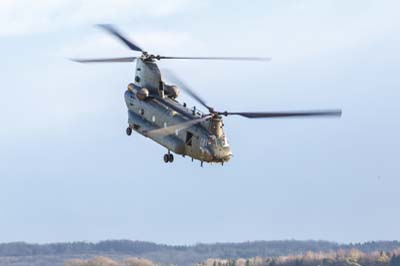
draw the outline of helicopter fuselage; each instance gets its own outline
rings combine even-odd
[[[164,128],[191,120],[203,117],[203,114],[198,111],[188,109],[173,99],[167,98],[156,98],[150,97],[144,100],[137,98],[136,93],[140,88],[135,86],[133,90],[127,90],[125,93],[125,100],[128,110],[128,123],[130,128],[144,136],[150,138],[170,151],[184,156],[188,156],[201,161],[208,162],[218,162],[222,163],[228,161],[232,154],[229,145],[223,132],[221,118],[210,118],[203,122],[192,126],[186,129],[178,130],[171,134],[167,135],[154,136],[146,133],[160,128]],[[210,128],[219,127],[219,137],[211,132]]]
[[[153,135],[147,133],[154,130],[168,127],[204,117],[206,116],[195,108],[190,109],[165,93],[163,89],[164,84],[161,78],[160,72],[157,66],[154,62],[142,60],[138,59],[136,67],[135,83],[128,86],[128,89],[125,93],[125,102],[128,109],[128,124],[131,129],[146,137],[150,138],[174,153],[189,157],[206,162],[217,162],[222,163],[228,161],[232,154],[230,148],[223,130],[223,122],[221,116],[213,116],[206,119],[200,123],[195,124],[185,129],[181,129],[166,135]],[[150,92],[148,97],[140,97],[139,93],[144,88]]]

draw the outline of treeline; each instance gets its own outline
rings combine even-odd
[[[113,253],[130,254],[141,254],[151,252],[175,249],[179,249],[179,247],[170,246],[141,241],[119,240],[112,240],[108,241],[102,241],[97,243],[83,242],[58,243],[44,244],[30,244],[23,242],[4,243],[0,245],[0,256],[24,256],[47,255],[81,254]]]
[[[334,252],[308,252],[302,255],[295,255],[272,257],[265,258],[259,257],[244,259],[208,259],[204,262],[198,263],[194,266],[318,266],[400,266],[400,249],[391,252],[377,251],[365,253],[355,249],[349,250],[341,250]],[[105,257],[95,257],[93,258],[84,260],[82,259],[72,259],[65,261],[64,266],[149,266],[158,265],[149,260],[140,258],[126,258],[120,261]]]
[[[350,244],[341,244],[325,241],[298,241],[294,240],[278,241],[259,241],[235,243],[198,244],[194,245],[182,246],[158,244],[150,242],[123,240],[110,240],[96,243],[82,242],[43,244],[30,244],[22,242],[6,243],[0,245],[0,256],[23,256],[46,255],[90,254],[125,254],[135,256],[140,256],[146,254],[150,254],[174,252],[200,255],[207,258],[213,257],[224,258],[249,258],[259,256],[263,257],[280,256],[291,254],[303,254],[308,251],[317,252],[321,252],[356,249],[367,253],[377,251],[391,251],[400,247],[400,241],[381,241]]]
[[[151,266],[155,264],[151,261],[146,259],[133,257],[131,258],[126,258],[121,261],[117,261],[110,258],[104,257],[96,257],[94,258],[85,260],[83,259],[71,259],[67,260],[64,262],[64,266]]]
[[[400,248],[391,252],[377,251],[366,253],[360,251],[356,249],[352,249],[350,250],[341,250],[334,252],[308,252],[303,255],[295,255],[272,257],[266,258],[258,257],[246,259],[209,259],[204,262],[197,264],[197,266],[318,266],[316,265],[323,266],[400,266]]]
[[[67,259],[70,258],[90,258],[98,256],[106,256],[122,262],[124,258],[131,257],[139,257],[148,259],[163,264],[191,265],[201,261],[205,261],[209,258],[215,258],[236,260],[240,258],[244,259],[248,259],[256,257],[269,258],[273,258],[281,256],[302,256],[311,252],[314,254],[321,253],[327,254],[332,251],[335,255],[338,252],[345,252],[358,249],[360,253],[387,252],[391,252],[396,249],[400,248],[400,242],[396,241],[383,241],[352,244],[340,244],[332,242],[322,241],[297,241],[293,240],[281,241],[261,241],[237,243],[200,244],[185,246],[162,245],[149,242],[122,240],[117,240],[113,241],[103,241],[96,243],[81,242],[69,243],[41,244],[14,243],[0,244],[0,262],[14,260],[19,262],[33,259],[48,260],[50,257]],[[264,264],[252,266],[274,266],[274,265]],[[233,266],[231,265],[211,265],[214,266]]]

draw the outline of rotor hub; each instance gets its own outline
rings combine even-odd
[[[141,56],[140,57],[142,60],[147,61],[160,60],[163,58],[159,55],[150,54],[146,51],[143,51]]]

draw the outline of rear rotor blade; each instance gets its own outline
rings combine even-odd
[[[167,80],[173,83],[183,90],[196,100],[205,107],[211,112],[213,111],[213,108],[207,105],[207,103],[196,93],[191,89],[182,81],[175,75],[170,71],[165,69],[163,69],[162,73],[165,74]]]
[[[201,60],[230,60],[249,61],[269,61],[272,59],[268,57],[189,57],[169,56],[156,56],[156,59],[176,59]]]
[[[208,119],[211,116],[207,116],[197,119],[190,120],[185,122],[173,125],[168,127],[162,128],[157,129],[145,132],[146,135],[149,136],[165,136],[169,135],[174,134],[178,131],[188,128],[194,125],[204,121]]]
[[[104,29],[119,39],[127,46],[132,50],[142,52],[144,51],[137,45],[133,42],[129,40],[120,33],[114,26],[107,24],[101,24],[97,25],[97,26]]]
[[[128,62],[132,62],[137,58],[135,57],[124,57],[122,58],[108,58],[90,59],[71,59],[72,61],[82,63],[117,63]]]
[[[322,110],[318,111],[301,111],[279,112],[224,112],[218,113],[226,116],[231,115],[239,115],[248,118],[276,118],[299,117],[340,117],[343,111],[339,110]]]

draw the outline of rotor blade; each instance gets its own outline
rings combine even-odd
[[[122,58],[108,58],[90,59],[71,59],[72,61],[82,63],[115,63],[128,62],[132,62],[137,58],[135,57],[124,57]]]
[[[182,123],[177,124],[163,128],[161,128],[144,132],[147,136],[153,136],[151,137],[160,136],[165,136],[169,135],[174,134],[178,131],[188,128],[194,125],[204,121],[208,119],[211,116],[207,116],[197,119],[190,120]]]
[[[107,24],[101,24],[97,25],[97,26],[104,29],[119,39],[127,46],[132,50],[137,51],[143,52],[143,50],[137,45],[133,42],[129,40],[120,33],[114,26]]]
[[[209,110],[213,110],[213,108],[207,105],[207,103],[196,93],[191,89],[182,81],[175,75],[170,71],[165,69],[163,69],[162,73],[165,74],[167,80],[171,82],[176,84],[178,87],[186,92],[192,97]]]
[[[222,112],[219,114],[226,115],[239,115],[248,118],[276,118],[297,117],[340,117],[343,111],[339,110],[321,110],[319,111],[301,111],[279,112]]]
[[[198,60],[230,60],[249,61],[269,61],[272,59],[269,57],[185,57],[167,56],[156,56],[156,59],[186,59],[193,60],[191,59]]]

